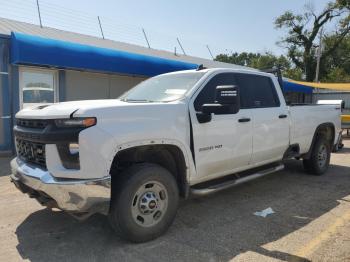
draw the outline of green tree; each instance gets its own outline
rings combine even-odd
[[[321,67],[320,70],[321,80],[325,82],[350,82],[350,36],[347,36],[338,46],[335,50],[331,52],[328,56],[322,59]],[[325,37],[324,42],[324,52],[328,52],[333,45],[334,47],[334,42],[338,40],[336,35],[332,35]]]
[[[248,52],[238,53],[237,52],[230,55],[226,54],[222,54],[218,55],[215,59],[217,61],[235,64],[249,67],[261,70],[266,69],[277,67],[281,69],[284,76],[293,79],[297,80],[301,80],[304,72],[300,69],[293,66],[291,62],[287,57],[283,55],[277,56],[271,53],[272,52],[267,52],[262,54],[258,53],[246,53]]]
[[[262,54],[260,54],[253,59],[252,58],[250,65],[248,66],[259,69],[263,69],[277,67],[283,70],[285,70],[289,69],[291,65],[290,62],[287,57],[283,56],[284,55],[278,56],[276,56],[269,52],[266,53],[261,55]]]
[[[230,55],[226,54],[219,54],[214,60],[223,62],[230,63],[243,66],[250,66],[252,62],[252,60],[257,58],[262,55],[258,54],[260,53],[249,53],[245,52],[239,53],[235,52]]]
[[[303,70],[299,69],[301,68],[294,67],[292,67],[283,71],[282,72],[284,77],[286,77],[295,80],[305,80],[303,79],[304,75]]]
[[[350,31],[350,0],[336,0],[338,1],[328,3],[327,5],[321,13],[316,14],[310,5],[303,14],[294,14],[293,12],[287,11],[275,20],[275,26],[279,29],[287,29],[289,34],[279,42],[287,48],[289,57],[297,67],[305,72],[306,81],[313,81],[315,76],[316,64],[316,60],[317,36],[324,25],[332,21],[336,23],[336,30],[334,33],[334,39],[323,54],[323,60],[336,51],[339,46]]]
[[[332,68],[328,73],[322,80],[325,82],[342,83],[340,82],[349,83],[350,81],[350,74],[346,72],[343,68],[335,67],[337,68]]]
[[[233,53],[230,55],[226,54],[222,54],[218,55],[215,59],[217,61],[235,64],[254,68],[259,69],[264,69],[276,67],[280,67],[282,69],[289,69],[291,65],[290,61],[287,57],[282,55],[280,56],[276,56],[269,52],[263,54],[257,53],[250,53],[245,52],[241,53]]]

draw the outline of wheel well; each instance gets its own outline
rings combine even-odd
[[[331,147],[333,144],[335,133],[335,129],[333,124],[331,123],[325,123],[327,124],[322,124],[319,126],[318,127],[315,132],[314,138],[317,137],[321,136],[325,137],[328,142],[329,140]]]
[[[318,126],[315,131],[311,145],[309,151],[302,157],[305,159],[309,159],[314,145],[318,137],[322,136],[326,138],[326,139],[329,143],[331,148],[332,149],[335,136],[335,128],[333,124],[331,123],[325,123]]]
[[[157,164],[167,169],[176,179],[177,183],[179,187],[180,196],[184,197],[188,196],[189,189],[186,178],[187,172],[187,168],[184,156],[180,148],[174,145],[147,145],[143,146],[139,146],[125,149],[117,153],[113,160],[110,173],[112,178],[112,185],[114,180],[118,180],[118,175],[125,169],[131,166],[136,163],[152,163]]]

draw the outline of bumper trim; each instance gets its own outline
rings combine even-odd
[[[92,214],[97,213],[108,214],[109,210],[111,190],[111,180],[110,176],[96,179],[78,179],[59,179],[54,177],[47,171],[30,165],[17,158],[11,160],[12,175],[10,176],[12,181],[21,189],[21,183],[37,192],[43,192],[54,200],[59,208],[65,211],[75,213],[87,213]]]

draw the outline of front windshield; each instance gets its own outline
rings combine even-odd
[[[206,72],[188,72],[186,73],[181,73],[161,75],[148,79],[135,86],[135,87],[125,94],[120,97],[121,101],[132,102],[167,102],[177,100],[183,97],[187,91],[189,91],[199,80]]]

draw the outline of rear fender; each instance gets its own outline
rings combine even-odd
[[[332,149],[332,147],[334,143],[335,135],[335,129],[334,124],[329,122],[330,123],[323,123],[318,126],[315,131],[313,137],[311,145],[307,153],[303,154],[302,157],[304,159],[309,159],[311,155],[312,151],[313,148],[316,142],[318,135],[322,134],[323,131],[322,130],[326,128],[331,128],[331,138],[329,139],[331,143],[330,145]]]

